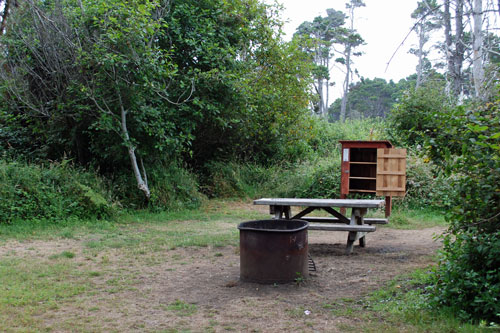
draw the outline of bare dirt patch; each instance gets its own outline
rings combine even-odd
[[[309,251],[315,262],[317,269],[304,284],[263,285],[239,282],[239,248],[232,246],[220,247],[192,247],[133,255],[122,253],[116,249],[110,249],[109,262],[102,266],[99,260],[83,260],[81,265],[82,275],[89,270],[103,272],[87,281],[92,287],[84,294],[65,301],[57,307],[39,317],[45,327],[57,331],[194,331],[231,331],[277,332],[284,331],[330,332],[343,331],[339,327],[348,319],[336,316],[324,306],[345,298],[357,299],[366,294],[381,287],[395,276],[432,263],[432,256],[441,245],[433,236],[442,232],[442,227],[418,230],[398,230],[379,227],[377,231],[368,235],[366,248],[355,246],[353,255],[345,256],[346,233],[309,231]],[[56,241],[8,242],[0,246],[0,255],[5,256],[37,256],[41,258],[59,251],[66,250],[79,254],[85,252],[83,241],[73,240],[54,240]]]

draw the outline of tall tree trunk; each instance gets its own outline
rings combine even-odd
[[[324,103],[324,87],[323,89],[324,83],[322,78],[318,78],[317,81],[317,85],[316,89],[319,97],[319,108],[318,112],[321,117],[325,116],[324,115],[324,108],[325,110]]]
[[[473,17],[474,24],[473,29],[473,73],[475,92],[475,97],[482,97],[483,86],[484,78],[482,47],[483,42],[482,29],[482,0],[474,0]]]
[[[454,68],[453,61],[453,53],[451,48],[452,46],[451,26],[450,5],[450,0],[444,0],[443,22],[444,26],[445,42],[445,50],[447,65],[447,69],[448,75],[446,76],[447,82],[447,90],[450,95],[451,92],[451,87],[453,79]]]
[[[324,117],[325,111],[325,106],[324,85],[324,81],[323,77],[319,76],[318,75],[317,84],[316,91],[317,91],[319,98],[319,108],[318,112],[320,117]],[[318,34],[316,37],[316,46],[315,63],[319,64],[321,66],[325,65],[324,64],[324,60],[321,53],[321,48],[320,37]]]
[[[463,92],[463,78],[462,69],[464,58],[465,48],[463,26],[463,18],[464,0],[456,0],[455,21],[455,29],[456,33],[455,38],[455,44],[454,67],[454,89],[457,96],[462,96]]]
[[[136,155],[136,148],[130,138],[127,126],[127,111],[124,106],[122,99],[121,92],[117,90],[117,95],[120,107],[121,115],[121,128],[122,132],[131,162],[131,166],[137,183],[138,189],[143,192],[143,193],[148,201],[151,194],[148,185],[146,172],[143,164],[141,159],[141,165],[144,178],[139,167]]]
[[[343,94],[341,103],[341,107],[340,118],[341,122],[345,122],[347,111],[348,93],[350,81],[351,62],[350,57],[351,59],[351,52],[352,50],[351,45],[347,44],[346,51],[346,74],[343,89]],[[354,11],[356,7],[351,0],[350,13],[350,33],[354,32]]]
[[[346,116],[348,96],[348,91],[350,80],[350,61],[351,47],[349,46],[347,47],[346,56],[346,74],[343,87],[343,94],[341,104],[340,120],[341,122],[345,122]]]
[[[462,67],[464,59],[465,48],[463,26],[463,16],[464,0],[456,0],[455,19],[455,34],[454,38],[452,38],[450,8],[450,0],[444,0],[444,10],[443,14],[445,37],[447,65],[448,69],[448,77],[447,88],[449,92],[453,92],[454,95],[458,97],[462,96],[463,90],[463,80]],[[454,50],[451,48],[454,43]]]
[[[421,23],[417,26],[419,26],[419,41],[418,56],[417,75],[416,88],[418,89],[421,84],[422,80],[423,72],[423,49],[425,42],[425,38],[426,38],[425,34],[424,25],[425,24]]]
[[[329,86],[330,88],[329,75],[326,80],[326,93],[325,106],[325,110],[324,119],[327,120],[328,120],[329,102]],[[328,73],[330,72],[329,63],[329,58],[327,58],[326,61],[326,68],[328,69]]]

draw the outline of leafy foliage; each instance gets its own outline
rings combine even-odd
[[[326,116],[328,105],[328,93],[330,76],[331,60],[334,55],[334,44],[339,43],[343,35],[347,33],[346,29],[342,27],[345,23],[346,16],[343,12],[330,8],[326,10],[326,17],[316,16],[312,22],[306,21],[301,24],[294,35],[294,39],[309,56],[309,60],[313,66],[314,86],[317,97],[317,105],[314,106],[314,110],[321,116]],[[342,62],[344,58],[335,61]]]
[[[298,159],[309,150],[309,121],[306,115],[309,102],[310,64],[304,61],[305,56],[295,44],[282,42],[277,9],[260,3],[256,0],[150,1],[55,0],[46,2],[29,1],[12,13],[12,25],[2,37],[2,46],[10,51],[2,53],[2,109],[0,113],[0,149],[15,157],[22,154],[31,161],[47,159],[58,160],[67,156],[81,164],[95,166],[105,175],[130,174],[130,161],[138,160],[134,173],[137,177],[141,165],[142,177],[157,164],[186,163],[197,168],[213,160],[234,158],[258,161]]]
[[[409,89],[403,95],[399,103],[396,104],[389,117],[391,124],[390,129],[393,140],[401,143],[407,146],[422,146],[427,142],[432,143],[431,139],[445,133],[440,127],[441,124],[438,118],[442,117],[453,111],[452,104],[442,92],[443,88],[439,83],[422,86],[418,89]],[[444,140],[439,143],[447,146],[449,143]],[[454,127],[449,126],[450,129]],[[435,145],[439,149],[437,145]]]
[[[406,194],[404,198],[395,198],[395,205],[398,205],[409,208],[425,208],[430,209],[431,207],[442,208],[449,206],[454,190],[450,183],[450,178],[441,168],[427,158],[421,157],[416,153],[410,149],[407,159],[407,166],[406,175],[407,179],[406,186]]]
[[[476,106],[464,113],[460,119],[460,127],[453,129],[451,139],[456,141],[452,148],[459,147],[459,151],[445,151],[443,156],[442,151],[434,146],[430,147],[435,156],[442,156],[449,162],[448,169],[457,176],[452,183],[456,192],[449,217],[450,226],[449,233],[445,238],[445,246],[442,260],[436,275],[436,298],[438,303],[450,306],[459,311],[463,318],[482,319],[500,323],[500,303],[498,297],[500,290],[499,256],[500,252],[500,170],[500,126],[499,99],[484,106]],[[450,140],[450,135],[438,137]],[[454,122],[447,122],[448,126],[453,126]],[[445,130],[446,123],[442,123]]]
[[[28,220],[43,220],[58,221],[69,218],[106,218],[112,216],[115,210],[110,196],[101,180],[95,174],[76,169],[68,165],[67,160],[62,163],[44,166],[29,165],[17,162],[8,162],[0,160],[0,202],[0,223],[12,223],[19,219]]]
[[[498,255],[500,250],[500,169],[500,126],[499,99],[480,105],[472,104],[453,107],[451,103],[438,91],[433,91],[428,87],[414,91],[403,100],[396,110],[392,118],[403,140],[411,144],[420,144],[432,160],[443,168],[446,173],[451,191],[447,197],[449,212],[447,219],[450,225],[447,233],[444,237],[444,247],[439,265],[434,276],[434,304],[449,307],[460,314],[462,319],[485,320],[489,322],[500,322],[500,315],[498,298],[500,285],[500,280]]]
[[[499,300],[500,290],[500,278],[498,270],[500,266],[500,232],[489,233],[479,232],[473,228],[463,232],[455,233],[453,238],[449,236],[445,238],[443,253],[439,267],[434,278],[434,286],[432,290],[434,296],[432,300],[434,304],[451,308],[463,320],[481,320],[500,323],[500,304]]]
[[[360,82],[352,85],[349,90],[348,95],[347,107],[349,111],[349,118],[356,119],[363,117],[380,117],[385,118],[402,93],[401,88],[404,87],[404,83],[397,84],[391,81],[388,84],[384,79],[376,78],[372,80],[362,78]],[[329,107],[329,120],[334,121],[340,119],[341,99],[339,98]]]
[[[153,211],[160,210],[177,210],[185,208],[195,208],[199,207],[205,198],[200,192],[197,176],[184,167],[182,167],[175,163],[162,162],[158,162],[149,169],[149,173],[151,190],[151,197],[148,204],[148,208]],[[110,180],[110,184],[112,191],[121,205],[130,208],[139,208],[143,207],[143,197],[140,192],[135,191],[136,185],[134,181],[127,174],[117,173]]]

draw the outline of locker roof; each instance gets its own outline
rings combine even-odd
[[[349,148],[392,148],[393,146],[391,142],[387,140],[361,141],[363,140],[338,140],[340,141],[338,142],[342,144],[342,147]]]

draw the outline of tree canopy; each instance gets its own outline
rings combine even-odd
[[[302,142],[307,146],[307,133],[300,130],[308,121],[300,121],[306,116],[309,99],[310,67],[295,44],[282,42],[276,9],[254,1],[145,1],[56,0],[52,1],[27,1],[11,13],[11,20],[2,39],[2,87],[3,108],[0,126],[4,150],[24,148],[28,159],[45,158],[58,159],[64,156],[75,158],[79,163],[96,165],[104,172],[115,172],[131,166],[139,187],[148,198],[147,167],[160,161],[183,160],[193,165],[202,165],[210,160],[231,157],[253,160],[278,158],[293,159],[298,157],[297,143]]]

